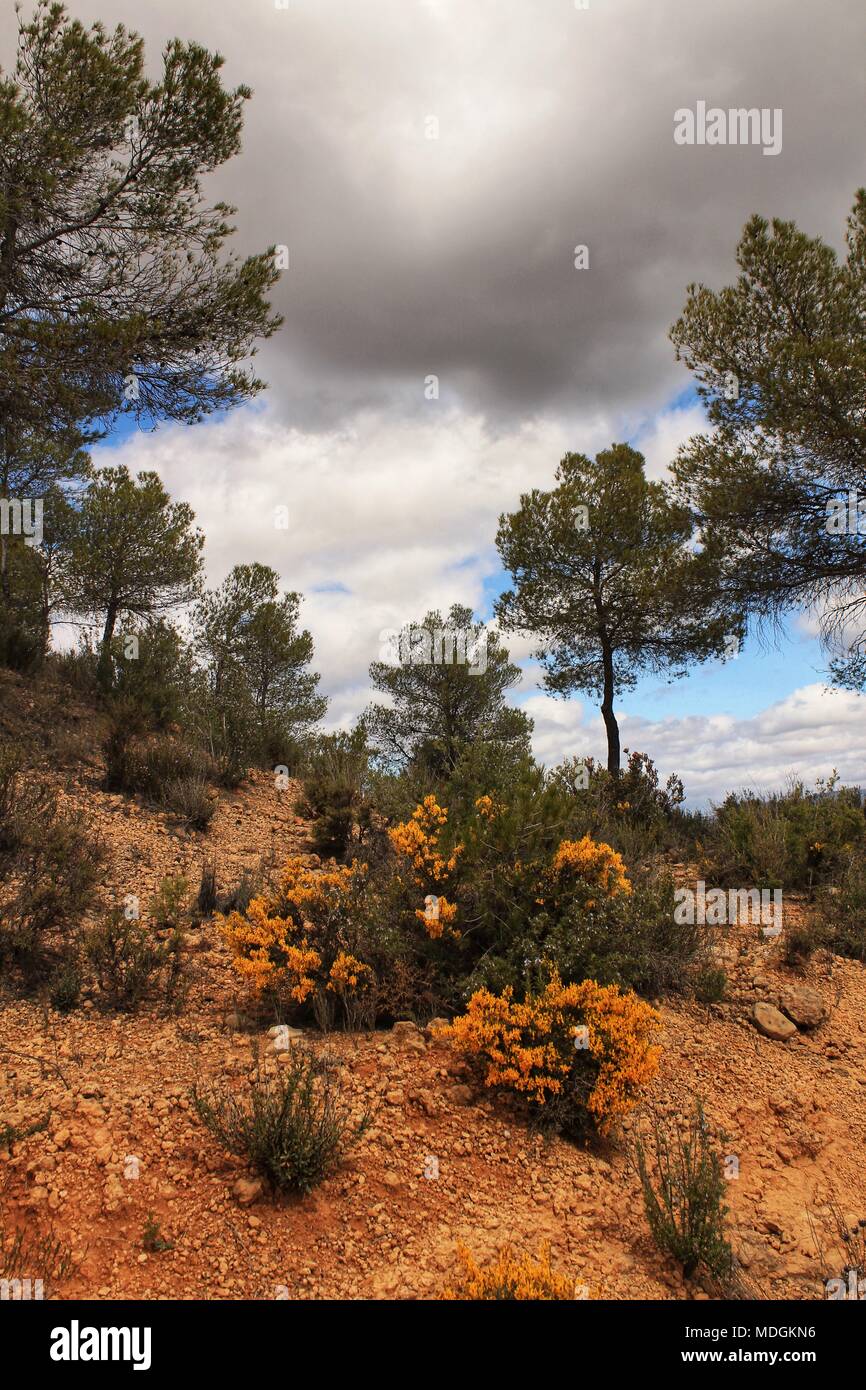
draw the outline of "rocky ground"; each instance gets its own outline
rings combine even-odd
[[[455,1271],[458,1241],[482,1258],[507,1240],[530,1250],[549,1240],[555,1266],[608,1299],[707,1298],[707,1289],[685,1282],[655,1249],[646,1225],[639,1186],[625,1156],[628,1134],[595,1151],[533,1135],[508,1111],[475,1093],[451,1049],[407,1023],[374,1035],[306,1036],[295,1044],[329,1052],[356,1111],[373,1110],[373,1123],[344,1168],[307,1199],[271,1202],[240,1161],[227,1157],[192,1112],[188,1091],[195,1082],[237,1085],[259,1065],[281,1065],[268,1051],[267,1027],[246,1025],[227,952],[208,921],[187,939],[190,993],[179,1017],[101,1015],[92,1004],[65,1016],[33,1003],[5,1002],[0,1013],[0,1125],[45,1126],[0,1152],[0,1227],[54,1235],[71,1247],[74,1267],[45,1292],[62,1298],[423,1298],[436,1296]],[[820,1242],[837,1255],[824,1204],[834,1194],[850,1222],[866,1216],[866,968],[828,957],[795,974],[779,965],[779,942],[763,939],[754,928],[733,928],[720,940],[720,954],[731,981],[730,1001],[707,1006],[677,1002],[662,1005],[664,1054],[652,1099],[665,1113],[687,1112],[696,1093],[704,1096],[708,1115],[729,1136],[731,1232],[750,1293],[762,1299],[822,1297]],[[166,874],[184,873],[196,887],[203,863],[214,861],[222,888],[265,857],[305,851],[304,825],[294,812],[295,788],[279,793],[264,774],[222,800],[208,834],[186,833],[160,811],[99,791],[99,767],[72,759],[68,743],[56,770],[59,791],[103,836],[110,850],[105,895],[149,897]],[[144,1251],[143,1230],[151,1213],[169,1250]],[[74,701],[63,714],[67,725],[77,718]]]

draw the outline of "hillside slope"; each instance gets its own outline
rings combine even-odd
[[[307,1199],[273,1203],[257,1192],[243,1164],[225,1155],[190,1109],[189,1088],[196,1082],[239,1083],[266,1054],[267,1028],[246,1022],[228,954],[212,920],[186,936],[190,992],[180,1017],[160,1017],[154,1008],[123,1017],[100,1014],[90,1002],[67,1016],[32,1002],[3,1000],[0,1015],[0,1122],[23,1131],[47,1118],[44,1128],[0,1151],[0,1226],[52,1232],[72,1247],[76,1268],[50,1287],[61,1298],[412,1298],[436,1296],[454,1272],[458,1241],[483,1257],[507,1240],[530,1250],[549,1240],[556,1266],[609,1299],[707,1297],[698,1284],[686,1285],[655,1249],[646,1226],[640,1189],[620,1141],[592,1151],[536,1136],[491,1098],[474,1093],[458,1057],[408,1023],[376,1035],[306,1035],[302,1044],[330,1052],[355,1109],[374,1108],[374,1124],[344,1168]],[[664,1111],[686,1113],[695,1094],[704,1095],[708,1116],[725,1130],[740,1176],[727,1185],[734,1245],[754,1294],[763,1298],[823,1296],[815,1232],[825,1228],[824,1202],[833,1192],[851,1223],[866,1215],[866,967],[836,958],[824,959],[796,976],[778,966],[778,944],[733,928],[722,943],[732,999],[709,1007],[676,1001],[662,1005],[664,1054],[652,1095]],[[0,733],[23,740],[57,784],[58,795],[102,835],[109,852],[103,892],[109,903],[134,893],[145,903],[165,875],[183,873],[197,886],[203,864],[212,860],[223,888],[265,859],[310,850],[295,809],[297,787],[278,793],[268,775],[256,774],[237,792],[224,794],[208,834],[184,831],[164,812],[100,790],[96,716],[67,696],[30,700],[15,678],[6,676]],[[831,1010],[828,1022],[781,1042],[761,1036],[750,1019],[753,1004],[805,983],[818,990]],[[146,1254],[141,1239],[150,1212],[172,1249]]]

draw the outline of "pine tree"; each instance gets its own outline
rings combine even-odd
[[[683,314],[670,332],[678,354],[693,372],[715,432],[697,436],[681,449],[673,469],[682,497],[693,509],[706,545],[719,559],[721,579],[730,598],[763,618],[775,619],[786,609],[804,602],[819,608],[826,638],[846,632],[847,655],[836,670],[856,685],[866,677],[866,249],[866,190],[859,190],[848,225],[845,260],[819,238],[809,238],[791,222],[752,217],[737,248],[738,280],[718,292],[692,284]]]
[[[646,480],[643,456],[625,444],[615,444],[592,460],[585,455],[567,454],[557,468],[555,489],[524,494],[517,512],[501,516],[496,545],[514,586],[498,599],[496,611],[503,628],[538,634],[542,644],[536,654],[544,669],[545,689],[564,696],[578,689],[599,697],[607,735],[609,772],[619,774],[621,757],[619,728],[614,706],[620,691],[633,687],[643,670],[682,675],[688,662],[722,655],[742,633],[738,615],[717,600],[714,571],[706,556],[689,550],[692,527],[688,509],[671,501],[663,484]]]

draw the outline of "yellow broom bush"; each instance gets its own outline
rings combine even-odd
[[[341,866],[326,870],[313,870],[298,857],[291,857],[284,863],[275,890],[252,900],[245,913],[234,912],[217,920],[219,929],[232,951],[235,971],[259,994],[272,991],[298,1004],[318,1002],[327,1014],[330,1000],[339,1000],[347,1018],[356,1012],[357,997],[368,992],[376,984],[373,969],[347,950],[351,933],[354,896],[367,873],[364,865]]]
[[[632,893],[632,886],[628,878],[625,864],[619,853],[606,843],[593,840],[588,834],[577,840],[565,840],[561,842],[551,862],[550,877],[560,889],[578,880],[600,895],[611,898]]]
[[[447,1287],[440,1296],[443,1301],[569,1301],[594,1296],[587,1286],[556,1272],[552,1269],[549,1243],[542,1243],[536,1260],[526,1254],[516,1254],[510,1245],[501,1246],[494,1261],[484,1266],[479,1265],[468,1248],[462,1244],[458,1246],[458,1255],[462,1268],[462,1277],[456,1287]]]
[[[460,932],[453,924],[458,913],[456,904],[439,895],[439,889],[456,870],[464,846],[457,842],[448,852],[440,843],[448,821],[447,809],[439,805],[434,795],[428,795],[416,808],[410,819],[390,829],[388,833],[398,861],[409,869],[414,886],[425,899],[425,908],[415,908],[415,917],[424,924],[428,937],[435,939],[445,936],[459,937]]]
[[[653,1042],[660,1019],[656,1011],[630,991],[622,992],[615,986],[602,987],[592,980],[563,985],[555,970],[543,992],[515,1002],[510,986],[500,996],[483,989],[472,995],[465,1013],[439,1031],[478,1065],[484,1085],[514,1092],[523,1098],[539,1118],[574,1134],[592,1126],[604,1135],[632,1107],[657,1070],[660,1049]]]

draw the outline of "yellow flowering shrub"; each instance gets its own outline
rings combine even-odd
[[[436,940],[444,935],[460,936],[453,924],[458,908],[434,891],[454,873],[464,846],[458,843],[446,852],[440,842],[448,820],[447,808],[440,807],[434,795],[428,795],[412,814],[411,818],[387,831],[399,861],[403,861],[410,869],[415,887],[425,895],[425,909],[415,909],[415,916],[422,922],[429,937]]]
[[[577,840],[562,840],[552,860],[550,868],[552,878],[561,883],[571,880],[581,880],[590,888],[608,897],[632,894],[632,888],[622,856],[606,843],[593,840],[588,834]]]
[[[336,958],[329,972],[328,989],[341,994],[369,983],[373,978],[373,973],[370,967],[348,953],[341,951]]]
[[[300,857],[291,857],[284,863],[274,891],[253,899],[244,914],[235,911],[218,920],[219,929],[233,953],[233,967],[258,995],[267,990],[284,996],[298,1004],[316,1004],[326,1017],[331,1011],[323,1005],[328,991],[340,1001],[348,1018],[352,994],[370,990],[375,983],[374,971],[347,950],[343,938],[351,925],[351,898],[365,875],[365,866],[341,866],[325,870],[310,869]]]
[[[409,859],[421,882],[429,878],[438,882],[448,877],[455,869],[462,847],[457,844],[447,857],[440,852],[440,839],[448,818],[447,809],[439,806],[434,795],[428,795],[412,814],[409,821],[399,824],[388,832],[392,844],[398,855]]]
[[[314,975],[321,965],[321,958],[290,917],[270,915],[266,899],[256,898],[251,901],[245,914],[234,912],[218,922],[224,938],[233,952],[233,965],[238,974],[259,993],[266,989],[287,990],[291,998],[300,1003],[307,999],[314,987]]]
[[[321,931],[331,918],[344,912],[347,901],[356,882],[366,871],[364,865],[338,866],[327,869],[314,869],[306,865],[302,857],[292,856],[287,859],[280,873],[276,892],[266,899],[270,911],[290,916],[300,926],[308,922]]]
[[[452,926],[457,913],[457,905],[449,902],[444,896],[429,895],[425,901],[425,909],[415,909],[415,916],[423,923],[428,935],[431,939],[437,939],[447,934],[457,937],[460,933]]]
[[[466,1012],[440,1031],[479,1065],[485,1085],[517,1092],[541,1118],[575,1133],[591,1125],[604,1135],[631,1107],[657,1071],[659,1051],[652,1043],[660,1020],[657,1012],[631,992],[622,992],[615,986],[601,986],[592,980],[564,985],[555,971],[543,991],[516,1002],[509,986],[499,996],[482,989],[471,996]]]
[[[340,950],[330,969],[326,989],[339,1001],[347,1026],[354,1029],[366,1022],[369,1026],[373,1021],[375,1010],[374,993],[376,986],[376,976],[371,967],[348,952]],[[319,998],[319,1013],[322,1020],[330,1021],[331,1009]]]
[[[457,1287],[447,1287],[440,1297],[445,1301],[572,1301],[596,1296],[588,1286],[556,1272],[552,1269],[549,1243],[542,1243],[537,1258],[515,1253],[510,1245],[501,1246],[494,1261],[482,1266],[477,1263],[467,1246],[460,1244],[457,1252],[462,1268],[462,1275]]]

